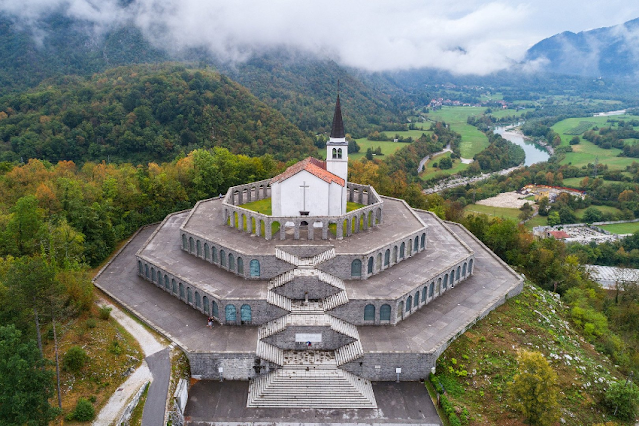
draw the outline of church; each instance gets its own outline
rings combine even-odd
[[[94,280],[95,284],[150,326],[180,347],[188,358],[193,379],[247,381],[246,407],[331,408],[377,408],[372,382],[425,380],[448,345],[486,314],[523,289],[523,279],[459,224],[443,221],[431,212],[411,208],[404,200],[379,195],[372,186],[348,182],[348,149],[338,94],[325,162],[310,157],[293,165],[277,177],[230,187],[224,196],[199,201],[192,209],[168,215],[163,222],[141,229]],[[270,213],[254,208],[257,202],[270,203]],[[206,317],[215,318],[213,330],[206,327]]]

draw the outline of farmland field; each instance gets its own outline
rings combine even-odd
[[[519,223],[518,215],[521,213],[519,209],[513,208],[509,208],[488,206],[476,204],[471,204],[466,206],[464,210],[467,214],[474,213],[485,214],[489,216],[493,216],[500,217],[507,219],[511,219]]]
[[[458,159],[453,160],[453,167],[450,169],[444,169],[434,168],[433,165],[443,158],[450,158],[450,152],[447,152],[434,158],[429,160],[425,167],[424,171],[420,175],[421,180],[426,180],[442,176],[448,176],[453,174],[458,173],[464,170],[468,167],[468,164],[464,164]]]
[[[462,158],[473,158],[473,156],[488,147],[489,143],[487,138],[483,133],[473,126],[467,124],[467,117],[474,115],[481,115],[485,110],[485,108],[475,107],[450,107],[444,106],[439,110],[433,111],[428,114],[429,119],[436,121],[443,121],[449,125],[452,130],[462,135],[462,140],[460,148]]]
[[[608,225],[604,225],[600,226],[602,228],[612,233],[617,234],[631,234],[639,231],[639,222],[633,222],[631,223],[625,223]]]
[[[364,157],[368,148],[375,150],[377,147],[381,147],[382,152],[384,155],[388,155],[392,154],[399,149],[408,145],[408,143],[404,142],[380,141],[371,141],[366,138],[355,139],[361,150],[357,153],[353,153],[349,154],[349,158],[356,161]],[[390,137],[397,135],[404,137],[411,137],[415,140],[421,137],[423,133],[430,134],[433,132],[419,129],[421,130],[395,131],[384,131]],[[430,123],[418,123],[417,126],[426,129],[430,129]],[[324,150],[320,150],[324,156]],[[383,159],[385,157],[378,157]]]

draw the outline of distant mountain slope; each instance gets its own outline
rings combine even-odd
[[[312,140],[287,120],[278,112],[257,99],[248,90],[224,76],[212,71],[188,69],[181,65],[168,64],[164,65],[141,65],[116,68],[90,78],[68,77],[59,84],[44,84],[25,93],[6,95],[0,99],[0,160],[39,158],[55,162],[60,160],[97,161],[103,160],[135,162],[170,160],[180,153],[203,147],[223,146],[234,153],[256,156],[268,154],[279,160],[299,159],[317,152]]]
[[[35,31],[0,14],[0,94],[21,91],[35,86],[46,79],[66,75],[88,76],[117,66],[144,63],[161,63],[167,61],[181,61],[202,66],[212,65],[247,87],[261,100],[278,110],[289,120],[305,131],[322,132],[330,126],[336,93],[337,79],[341,80],[347,131],[359,135],[365,134],[376,124],[403,122],[400,111],[401,96],[393,98],[359,71],[346,69],[331,61],[284,51],[269,51],[244,63],[226,64],[217,60],[201,49],[173,53],[158,49],[145,40],[141,32],[136,27],[116,27],[102,34],[88,23],[53,14],[39,22]]]
[[[539,61],[542,70],[560,74],[577,75],[595,77],[633,77],[639,74],[639,18],[616,26],[596,29],[579,33],[565,32],[546,39],[536,44],[527,51],[525,61]]]

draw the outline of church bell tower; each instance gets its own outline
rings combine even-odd
[[[348,164],[348,143],[345,138],[345,134],[341,111],[340,100],[339,94],[338,93],[335,109],[330,138],[326,145],[327,152],[326,159],[326,166],[327,170],[337,176],[342,178],[347,182]]]

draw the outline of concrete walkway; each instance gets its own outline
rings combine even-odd
[[[146,383],[151,381],[147,398],[147,404],[152,400],[148,415],[153,422],[146,422],[147,412],[146,405],[144,410],[142,424],[155,426],[163,424],[170,372],[170,362],[166,345],[159,341],[139,323],[130,317],[115,306],[103,300],[98,300],[98,305],[112,307],[111,316],[131,334],[139,343],[145,355],[145,359],[140,367],[119,387],[99,413],[92,424],[98,426],[109,425],[119,420],[128,404],[138,390]]]

